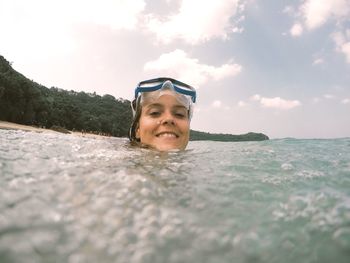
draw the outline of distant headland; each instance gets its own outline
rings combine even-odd
[[[54,87],[48,88],[33,81],[13,69],[11,65],[4,57],[0,55],[0,120],[4,121],[50,129],[60,127],[65,130],[88,132],[113,136],[118,137],[127,137],[129,128],[132,120],[132,114],[129,100],[118,98],[108,94],[101,96],[94,93],[77,92],[73,90],[69,91]],[[269,137],[261,133],[249,133],[240,135],[224,134],[216,134],[191,130],[190,136],[190,140],[236,141],[255,141],[268,140]]]

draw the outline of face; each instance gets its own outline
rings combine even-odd
[[[151,147],[161,151],[165,151],[177,149],[184,150],[188,143],[189,139],[190,123],[187,108],[178,102],[174,96],[170,95],[163,95],[156,100],[142,106],[141,117],[140,115],[139,126],[136,131],[136,137],[140,139],[141,143],[151,146]]]

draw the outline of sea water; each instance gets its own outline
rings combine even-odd
[[[150,150],[130,147],[126,139],[102,137],[98,138],[84,137],[54,133],[40,133],[11,130],[0,130],[0,263],[65,262],[73,263],[92,262],[217,262],[285,262],[349,262],[350,256],[350,139],[311,140],[283,139],[255,142],[212,142],[208,141],[190,142],[188,150],[181,152],[160,153]]]

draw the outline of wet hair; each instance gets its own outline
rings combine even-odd
[[[129,132],[129,140],[133,143],[140,143],[140,139],[138,138],[136,138],[136,131],[139,125],[139,121],[141,116],[142,111],[142,107],[140,102],[140,98],[136,99],[134,99],[131,104],[133,111],[133,118]]]

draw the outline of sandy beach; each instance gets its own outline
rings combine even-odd
[[[0,129],[5,129],[22,130],[27,131],[44,132],[52,132],[56,133],[56,131],[31,126],[23,125],[15,123],[3,121],[0,121]]]
[[[0,121],[0,129],[20,130],[27,131],[38,132],[43,133],[41,132],[50,133],[59,133],[58,131],[50,130],[52,129],[47,129],[31,126],[25,125],[9,122],[4,121]],[[84,133],[74,131],[70,131],[70,135],[71,134],[75,136],[87,137],[98,138],[106,137],[108,136],[99,135],[88,133]]]

